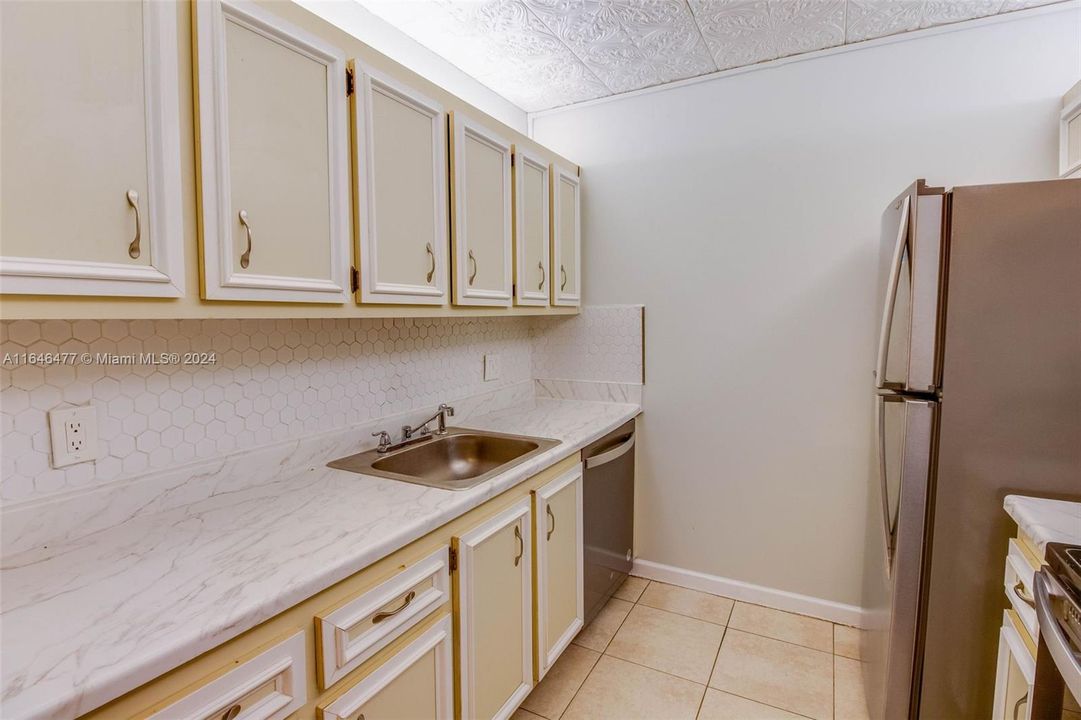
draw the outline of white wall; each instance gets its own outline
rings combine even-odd
[[[1081,9],[1073,8],[869,47],[536,117],[533,131],[538,141],[579,160],[583,168],[585,302],[646,304],[646,396],[638,506],[640,558],[847,604],[859,604],[871,415],[871,370],[876,328],[874,272],[880,211],[915,177],[947,185],[1048,178],[1056,172],[1058,98],[1081,76]]]
[[[354,0],[296,0],[299,5],[357,38],[374,49],[461,98],[477,108],[524,134],[528,125],[526,112],[373,13]]]

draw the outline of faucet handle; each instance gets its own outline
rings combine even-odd
[[[388,432],[384,430],[379,430],[381,431],[371,433],[372,437],[379,437],[379,445],[378,450],[381,452],[385,452],[392,442],[391,437]]]

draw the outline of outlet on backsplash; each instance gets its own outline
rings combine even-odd
[[[57,468],[93,460],[98,457],[97,413],[93,405],[74,407],[58,408],[48,412],[52,454],[52,467]]]
[[[484,381],[493,381],[499,379],[500,375],[500,356],[497,354],[484,354],[484,368],[483,377]]]

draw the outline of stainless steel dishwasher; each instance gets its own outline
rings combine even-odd
[[[635,421],[631,420],[616,430],[586,447],[582,451],[584,466],[583,500],[584,528],[584,580],[585,624],[589,623],[623,582],[630,572],[633,556],[635,457],[633,452],[635,441]]]

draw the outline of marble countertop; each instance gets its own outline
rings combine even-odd
[[[639,405],[540,399],[468,420],[462,426],[558,439],[561,444],[469,490],[452,492],[311,465],[301,472],[260,484],[257,480],[165,512],[134,515],[116,525],[63,545],[23,552],[4,559],[0,621],[2,655],[0,707],[4,718],[73,718],[103,704],[259,624],[358,571],[575,452],[640,413]]]
[[[1047,543],[1054,542],[1081,544],[1081,502],[1073,502],[1016,495],[1007,495],[1004,501],[1004,509],[1018,525],[1021,531],[1034,541],[1042,554]]]

